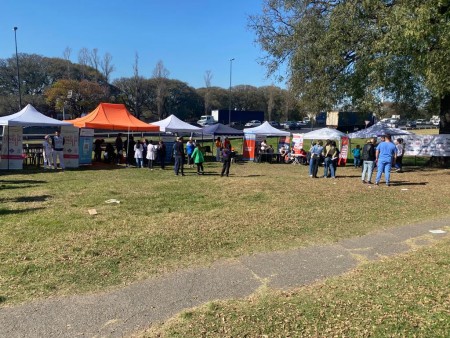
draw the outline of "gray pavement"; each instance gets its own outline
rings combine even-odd
[[[109,292],[94,294],[46,299],[11,307],[0,308],[0,337],[122,337],[147,328],[153,324],[163,321],[182,311],[214,300],[247,297],[263,286],[283,290],[294,288],[333,276],[339,275],[356,268],[361,261],[370,261],[404,252],[419,246],[428,245],[434,241],[448,237],[450,232],[450,217],[448,218],[387,229],[383,231],[341,241],[332,245],[313,246],[294,250],[251,255],[232,260],[218,262],[207,268],[196,268],[183,270],[141,282]],[[444,234],[432,234],[430,230],[445,230]]]

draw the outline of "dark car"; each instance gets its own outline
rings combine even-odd
[[[417,128],[417,124],[416,121],[412,120],[410,120],[406,122],[406,127],[411,128]]]

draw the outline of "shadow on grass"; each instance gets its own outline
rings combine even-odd
[[[0,209],[0,215],[21,214],[29,212],[33,212],[39,210],[44,209],[46,208],[40,207],[36,208],[32,208],[26,209],[14,210]]]
[[[49,195],[42,195],[40,196],[27,196],[12,198],[0,198],[0,202],[10,202],[21,203],[26,202],[24,203],[31,202],[43,202],[47,200],[51,197],[53,196]]]
[[[3,296],[0,295],[0,304],[6,301],[7,299],[7,297]]]
[[[424,186],[428,184],[427,182],[418,182],[400,181],[391,181],[391,185],[394,186]]]

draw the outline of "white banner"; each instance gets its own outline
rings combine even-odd
[[[440,134],[436,135],[409,135],[399,136],[395,138],[401,138],[404,140],[405,150],[405,156],[424,156],[428,157],[435,156],[441,156],[446,157],[450,156],[450,134]]]
[[[65,141],[64,146],[64,161],[66,168],[79,168],[79,128],[71,126],[61,126],[61,136],[63,136]]]
[[[22,141],[23,131],[23,126],[5,126],[4,129],[1,151],[0,169],[22,169],[24,157],[23,156],[23,145]]]

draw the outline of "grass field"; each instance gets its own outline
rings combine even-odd
[[[188,266],[206,265],[216,260],[250,253],[292,248],[317,243],[328,243],[391,226],[448,215],[450,179],[448,170],[427,169],[418,167],[407,167],[404,174],[393,174],[393,186],[373,188],[360,184],[360,171],[350,167],[337,169],[337,180],[310,179],[307,174],[307,167],[281,164],[249,163],[232,165],[230,178],[220,178],[220,164],[206,163],[206,176],[197,176],[193,169],[187,169],[185,177],[174,176],[171,169],[164,171],[101,165],[62,172],[26,169],[18,172],[2,172],[0,179],[1,244],[0,249],[0,300],[5,304],[12,304],[37,298],[102,290],[123,285],[161,273]],[[120,204],[104,202],[110,199],[118,199]],[[88,209],[95,209],[98,215],[90,215]]]
[[[343,276],[337,277],[289,292],[282,292],[265,289],[245,300],[234,300],[210,303],[197,309],[186,311],[162,325],[154,327],[143,333],[137,334],[133,337],[375,337],[447,337],[450,330],[450,281],[450,241],[446,240],[431,247],[423,248],[411,253],[366,264]]]

